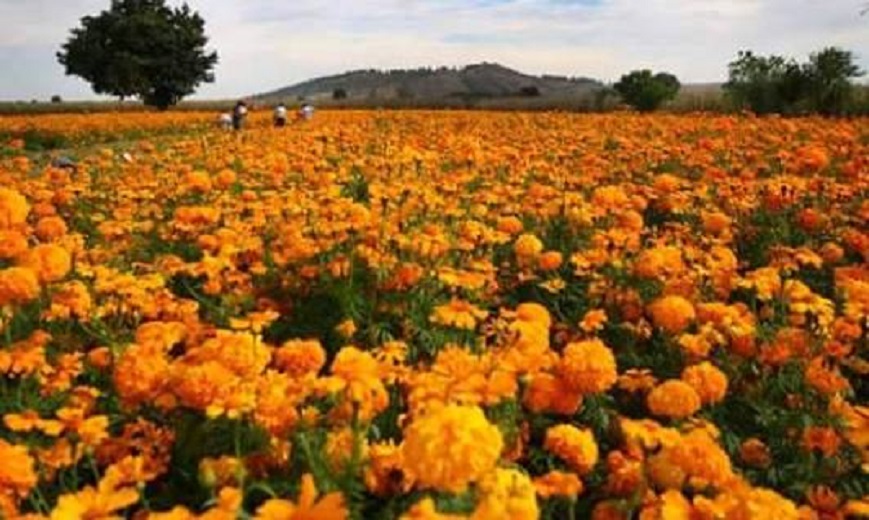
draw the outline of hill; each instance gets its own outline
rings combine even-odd
[[[604,86],[593,79],[546,75],[542,76],[527,75],[498,64],[482,63],[459,68],[426,68],[384,71],[372,70],[360,70],[310,80],[288,87],[254,96],[256,102],[271,103],[279,101],[293,102],[304,99],[320,103],[335,101],[351,105],[390,104],[425,105],[482,104],[498,100],[521,99],[551,102],[586,99]]]

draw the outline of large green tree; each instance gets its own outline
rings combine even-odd
[[[620,95],[623,101],[638,110],[645,112],[653,111],[661,106],[664,102],[675,98],[680,89],[680,83],[674,75],[662,72],[654,74],[649,70],[637,70],[623,76],[612,88]]]
[[[139,97],[145,104],[163,109],[173,105],[194,92],[199,84],[215,80],[212,71],[218,60],[217,53],[205,50],[208,41],[204,29],[205,21],[185,4],[177,8],[167,6],[165,0],[112,0],[110,8],[94,16],[87,16],[81,19],[80,26],[71,30],[71,36],[57,55],[67,74],[81,77],[90,83],[95,92],[121,97]]]
[[[860,77],[863,73],[857,65],[853,52],[834,47],[829,47],[811,55],[808,63],[804,65],[804,73],[807,79],[807,88],[812,107],[818,112],[825,115],[839,115],[845,113],[850,107],[854,90],[853,79]]]

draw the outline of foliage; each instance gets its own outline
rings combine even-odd
[[[729,79],[724,87],[732,103],[737,107],[749,109],[758,114],[794,114],[814,112],[826,115],[841,115],[851,108],[853,92],[852,79],[861,75],[852,53],[835,47],[830,47],[811,55],[808,63],[800,64],[792,59],[786,59],[780,56],[759,56],[750,51],[741,51],[736,60],[729,64]]]
[[[192,93],[200,83],[214,81],[212,70],[218,60],[216,52],[206,52],[207,37],[204,32],[204,20],[185,4],[177,8],[168,7],[164,0],[113,0],[110,8],[97,15],[82,17],[80,27],[74,28],[70,37],[57,55],[67,74],[79,76],[89,82],[96,93],[113,95],[122,98],[137,96],[147,105],[164,109],[175,104]]]
[[[663,72],[655,74],[647,69],[629,72],[621,77],[620,81],[613,86],[614,90],[620,95],[625,103],[643,112],[653,111],[660,107],[664,102],[674,99],[680,89],[680,83],[674,75]]]

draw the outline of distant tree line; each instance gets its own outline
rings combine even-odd
[[[738,110],[748,110],[757,114],[773,114],[794,115],[817,114],[831,116],[864,113],[868,110],[865,88],[858,95],[858,88],[854,81],[863,75],[852,52],[835,47],[829,47],[811,54],[805,63],[775,55],[762,56],[749,51],[739,51],[737,58],[728,65],[728,80],[723,86],[729,107]],[[644,112],[656,110],[665,103],[675,98],[680,89],[680,83],[674,75],[662,72],[655,74],[649,70],[635,70],[623,76],[612,88],[625,104]]]
[[[758,114],[778,113],[792,115],[815,113],[829,116],[842,115],[855,111],[856,107],[854,80],[864,74],[856,64],[853,53],[836,47],[829,47],[811,54],[805,63],[775,55],[761,56],[749,51],[740,52],[736,60],[729,64],[729,81],[723,86],[730,101],[738,108],[747,109]]]

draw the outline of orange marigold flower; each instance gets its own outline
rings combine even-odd
[[[25,197],[16,191],[8,188],[0,187],[0,229],[10,228],[24,224],[30,211],[30,207]]]
[[[72,260],[69,252],[65,249],[59,246],[51,244],[42,244],[31,249],[22,256],[21,261],[21,265],[32,269],[37,275],[41,282],[55,282],[64,278],[70,272]]]
[[[38,279],[36,274],[33,270],[23,267],[13,267],[0,270],[0,307],[12,304],[21,304],[26,303],[36,298],[39,294],[40,288]]]
[[[552,497],[560,497],[572,499],[576,498],[583,490],[583,486],[582,482],[576,474],[568,472],[553,470],[546,474],[535,478],[533,482],[538,495],[545,499]]]
[[[549,451],[565,461],[570,468],[581,475],[585,475],[591,471],[597,462],[599,456],[598,447],[593,434],[588,430],[580,429],[568,424],[563,424],[549,428],[546,432],[544,447]]]
[[[654,301],[648,308],[653,323],[658,327],[671,334],[676,334],[685,330],[688,326],[695,318],[695,310],[693,304],[686,299],[680,296],[665,296]]]
[[[65,221],[61,218],[57,216],[47,216],[40,219],[39,220],[36,225],[34,231],[36,235],[40,240],[48,242],[57,240],[67,233],[67,226]]]
[[[728,381],[727,377],[723,372],[710,362],[702,362],[702,363],[688,367],[682,372],[681,379],[690,385],[698,394],[703,404],[711,404],[719,402],[724,399],[728,386]]]
[[[349,515],[343,495],[339,492],[328,493],[318,498],[318,491],[312,475],[304,474],[301,480],[301,488],[296,503],[280,499],[269,499],[257,511],[254,520],[345,520]]]
[[[406,472],[420,487],[456,493],[462,493],[469,484],[478,482],[495,467],[503,448],[503,439],[497,427],[489,423],[481,409],[477,407],[454,405],[448,405],[417,418],[406,428],[401,450]]]
[[[542,373],[533,376],[526,388],[522,403],[533,413],[540,413],[547,412],[565,415],[572,415],[576,413],[582,404],[582,395],[578,392],[568,388],[561,378],[546,373]]]
[[[0,260],[9,260],[14,259],[26,252],[28,248],[28,244],[27,239],[24,234],[17,230],[8,230],[0,229]]]
[[[9,492],[24,498],[37,483],[38,478],[34,466],[34,462],[28,453],[27,447],[12,444],[0,439],[0,458],[3,462],[0,466],[0,496],[5,492]]]
[[[748,438],[740,446],[740,457],[743,462],[753,467],[760,468],[768,467],[772,462],[772,456],[769,448],[760,439],[754,438]]]
[[[548,251],[541,254],[538,259],[538,264],[541,270],[546,271],[552,271],[558,269],[563,264],[563,257],[561,253],[557,251]]]
[[[653,415],[679,419],[689,417],[698,411],[701,405],[701,398],[692,386],[680,380],[668,380],[653,389],[647,397],[647,406]]]
[[[326,355],[325,351],[318,340],[300,340],[299,339],[286,341],[281,347],[274,351],[273,357],[274,363],[279,369],[292,375],[300,376],[306,374],[317,374],[322,368],[326,360]]]
[[[617,381],[618,376],[615,357],[612,351],[601,341],[596,339],[567,344],[564,350],[563,355],[559,368],[559,374],[568,388],[583,394],[587,394],[604,392],[611,388]]]
[[[842,440],[838,433],[832,427],[822,427],[812,426],[803,431],[802,442],[803,447],[808,450],[817,450],[825,456],[830,457],[834,456],[838,451],[841,444]]]

